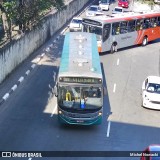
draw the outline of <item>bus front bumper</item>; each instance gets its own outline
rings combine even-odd
[[[102,114],[99,115],[98,113],[97,116],[92,117],[88,118],[78,118],[72,117],[67,115],[67,116],[64,114],[58,114],[58,118],[61,124],[62,123],[68,124],[81,125],[97,125],[102,123]],[[94,112],[93,114],[95,114]],[[78,116],[78,113],[77,114]]]

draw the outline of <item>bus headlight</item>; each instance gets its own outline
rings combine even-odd
[[[101,45],[101,41],[97,41],[98,48],[99,47],[101,47],[102,43]]]
[[[59,114],[62,114],[62,111],[59,110]]]
[[[101,116],[102,114],[102,112],[100,112],[99,111],[98,116]]]

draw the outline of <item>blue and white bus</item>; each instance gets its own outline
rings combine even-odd
[[[64,44],[61,59],[58,78],[57,83],[57,95],[58,117],[60,122],[68,124],[89,125],[96,124],[100,124],[102,120],[103,106],[103,89],[102,74],[99,55],[97,45],[96,35],[92,33],[78,32],[68,32],[65,36]]]

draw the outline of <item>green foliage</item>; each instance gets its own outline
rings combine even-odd
[[[148,1],[148,5],[153,6],[154,5],[154,1],[153,0],[149,0],[151,1]]]
[[[7,1],[3,3],[3,8],[4,6],[5,12],[6,14],[9,19],[14,19],[16,15],[17,14],[15,9],[16,7],[16,0],[11,0],[13,1]]]
[[[65,5],[64,4],[63,0],[46,0],[44,4],[44,0],[36,0],[36,4],[38,7],[38,11],[41,12],[45,10],[50,9],[52,7],[54,7],[58,9],[63,9],[61,8]]]
[[[12,22],[19,26],[19,29],[24,31],[28,28],[30,28],[33,24],[35,25],[39,20],[44,12],[48,11],[52,8],[54,7],[60,10],[63,8],[64,4],[64,0],[26,0],[22,1],[25,3],[20,4],[21,0],[3,0],[2,6],[4,10],[2,11],[6,13],[8,23],[11,24],[11,22]]]

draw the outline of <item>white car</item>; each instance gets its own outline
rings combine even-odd
[[[103,0],[99,1],[99,6],[101,9],[102,10],[107,10],[108,12],[109,8],[110,2],[109,0]]]
[[[74,17],[69,25],[69,28],[70,32],[73,31],[82,31],[82,18],[80,17]]]
[[[87,17],[92,16],[103,15],[103,13],[101,9],[98,5],[92,5],[87,9],[86,14]]]
[[[146,78],[142,85],[142,106],[146,108],[148,108],[160,110],[160,77],[156,76],[150,76]]]

